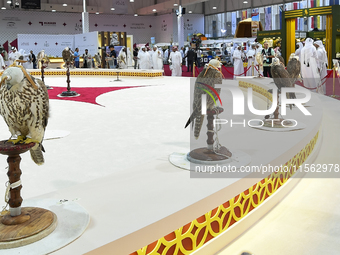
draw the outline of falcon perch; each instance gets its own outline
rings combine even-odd
[[[36,79],[30,75],[20,66],[14,64],[5,70],[1,78],[0,87],[0,104],[1,102],[0,112],[9,128],[11,135],[9,142],[12,142],[13,144],[22,143],[28,144],[34,142],[35,146],[30,149],[31,158],[36,164],[40,165],[44,163],[44,158],[42,153],[43,149],[42,142],[47,124],[49,115],[49,99],[46,87],[40,79]]]

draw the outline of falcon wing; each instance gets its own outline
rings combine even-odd
[[[186,124],[186,128],[191,122],[194,127],[195,125],[194,134],[195,138],[198,139],[204,119],[204,115],[201,114],[201,109],[202,107],[201,102],[201,98],[203,94],[208,94],[204,90],[208,91],[214,98],[215,102],[210,95],[207,95],[207,110],[213,109],[215,103],[218,99],[218,96],[209,87],[215,88],[215,84],[222,84],[222,74],[218,71],[213,68],[205,67],[202,71],[197,78],[195,85],[194,91],[193,112]],[[214,89],[219,96],[221,89]]]

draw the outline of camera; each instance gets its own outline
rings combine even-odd
[[[101,46],[103,47],[98,47],[98,49],[100,49],[105,50],[106,48],[106,46]]]

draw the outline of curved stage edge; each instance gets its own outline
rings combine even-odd
[[[117,73],[119,76],[138,77],[159,77],[163,76],[164,70],[154,70],[132,69],[91,69],[81,68],[77,68],[75,69],[70,69],[70,75],[91,76],[117,76]],[[44,76],[66,75],[66,69],[45,69],[44,72]],[[37,69],[27,69],[27,70],[31,75],[36,76],[41,76],[41,70]],[[0,76],[2,75],[3,71],[0,71]]]
[[[293,171],[294,167],[297,169],[303,164],[313,162],[319,151],[322,140],[322,115],[316,124],[304,138],[290,150],[286,154],[279,157],[269,163],[286,165],[290,171],[273,173],[262,179],[258,178],[243,178],[241,181],[245,182],[242,186],[248,185],[244,191],[239,193],[218,206],[212,209],[203,215],[157,240],[130,254],[133,255],[174,254],[212,254],[218,251],[239,236],[270,210],[292,190],[304,173],[299,171]],[[258,97],[264,100],[272,101],[272,95],[268,91],[271,79],[266,79],[268,84],[259,84],[253,80],[239,78],[239,86],[242,88],[252,87]],[[119,243],[128,243],[129,238],[132,243],[133,239],[148,231],[168,224],[170,219],[166,219],[165,222],[160,221],[152,225],[138,231]],[[109,243],[86,254],[107,254],[113,248]],[[203,201],[199,201],[194,205],[188,206],[191,208],[186,208],[186,215],[190,211],[202,205]],[[226,192],[221,190],[218,194],[214,194],[214,197],[219,196],[225,196]],[[206,198],[214,200],[213,196]],[[179,212],[177,217],[181,217]],[[294,176],[298,178],[290,178]],[[173,221],[176,217],[172,217]]]

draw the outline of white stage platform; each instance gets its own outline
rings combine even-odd
[[[74,199],[89,212],[91,219],[89,227],[80,238],[52,254],[113,254],[128,254],[139,251],[135,254],[151,254],[139,249],[156,241],[202,216],[258,183],[266,176],[249,178],[190,178],[190,172],[175,167],[168,162],[168,156],[174,152],[188,152],[190,148],[190,130],[183,128],[190,114],[190,78],[175,77],[143,78],[125,77],[121,83],[113,85],[107,77],[72,77],[72,88],[82,87],[139,86],[143,87],[115,91],[103,94],[97,98],[97,103],[103,106],[79,102],[56,100],[51,100],[51,116],[47,130],[63,130],[71,133],[66,137],[44,141],[46,164],[38,168],[31,160],[28,154],[24,154],[21,165],[23,186],[22,196],[25,200],[36,199]],[[313,93],[312,119],[304,116],[295,108],[289,113],[292,118],[300,119],[308,126],[304,130],[284,133],[280,134],[279,146],[271,147],[276,136],[270,132],[266,133],[266,138],[249,144],[249,139],[262,137],[264,131],[247,127],[242,134],[226,128],[222,129],[220,135],[230,135],[230,143],[236,148],[245,151],[252,156],[251,165],[258,165],[263,162],[272,164],[283,164],[290,160],[308,145],[313,148],[308,155],[315,157],[322,138],[321,128],[324,97]],[[45,80],[50,86],[58,86],[65,83],[65,77],[56,76],[52,78],[47,76]],[[7,181],[6,170],[6,157],[2,158],[0,166],[3,183]],[[1,139],[8,139],[9,133],[6,124],[0,121]],[[254,98],[256,105],[260,107],[266,107],[266,98],[259,96]],[[231,99],[222,106],[226,109],[232,105]],[[237,80],[228,82],[238,87]],[[0,188],[0,194],[4,194],[5,186]],[[271,84],[261,84],[267,90]],[[168,240],[169,244],[179,242],[175,240]],[[340,103],[334,100],[331,107]],[[273,202],[270,208],[276,204],[278,200]],[[247,112],[247,117],[254,117]],[[261,209],[260,206],[251,212]]]

